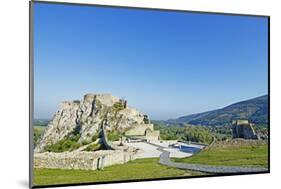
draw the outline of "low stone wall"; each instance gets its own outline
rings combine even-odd
[[[145,138],[146,136],[147,141],[158,141],[160,138],[160,132],[158,129],[157,131],[153,131],[147,132]]]
[[[146,130],[149,129],[152,131],[153,131],[153,124],[141,124],[139,125],[138,125],[131,129],[126,132],[125,135],[130,136],[142,136],[146,134]]]
[[[90,152],[82,151],[78,152],[74,152],[54,153],[52,152],[38,153],[34,155],[34,168],[45,168],[68,169],[75,169],[94,170],[116,164],[122,164],[134,159],[135,159],[135,154],[133,151],[115,150],[100,150],[102,151]]]

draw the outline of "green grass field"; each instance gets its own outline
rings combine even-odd
[[[40,133],[42,133],[46,128],[46,126],[35,125],[33,126],[34,130],[35,130]]]
[[[226,143],[222,142],[215,144],[207,148],[201,152],[191,157],[187,158],[173,158],[174,161],[179,162],[198,164],[214,165],[229,166],[253,167],[268,167],[268,144],[263,142],[251,141],[232,141]]]
[[[195,176],[202,173],[191,172],[165,166],[158,163],[159,159],[157,158],[150,158],[146,159],[139,159],[120,165],[115,165],[108,167],[106,167],[102,170],[73,170],[51,169],[35,169],[34,176],[34,185],[45,185],[66,184],[77,183],[98,182],[113,181],[128,180],[147,179],[151,179],[172,177]]]

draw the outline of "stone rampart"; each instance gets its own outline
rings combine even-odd
[[[131,129],[126,132],[125,135],[130,136],[142,136],[146,134],[146,130],[149,129],[152,131],[153,131],[153,124],[140,124]]]
[[[101,169],[108,166],[116,164],[122,164],[135,159],[135,154],[133,151],[115,150],[99,150],[101,151],[91,152],[82,151],[78,152],[71,152],[57,153],[49,152],[39,153],[35,154],[34,159],[34,168],[45,168],[68,169],[73,169],[92,170]]]

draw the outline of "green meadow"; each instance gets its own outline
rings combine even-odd
[[[106,167],[102,170],[73,170],[51,169],[35,169],[34,176],[34,185],[43,185],[64,184],[79,183],[100,182],[113,181],[128,180],[149,179],[164,178],[175,177],[192,176],[201,175],[201,173],[194,172],[182,170],[174,168],[158,164],[159,158],[148,158],[146,159],[139,159],[131,161],[125,164],[119,165],[115,165],[108,167]]]
[[[215,144],[208,147],[201,152],[191,157],[185,158],[172,158],[176,162],[180,162],[196,164],[214,165],[223,166],[229,166],[252,167],[268,167],[268,144],[264,142],[252,141],[234,141],[228,142],[219,142]]]

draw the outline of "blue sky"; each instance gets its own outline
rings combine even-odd
[[[34,98],[35,118],[51,118],[58,109],[60,101],[81,99],[85,93],[111,93],[112,95],[127,98],[129,106],[134,107],[147,114],[153,119],[165,119],[174,118],[184,115],[220,108],[235,102],[267,94],[267,67],[268,61],[267,18],[257,17],[233,16],[148,10],[93,7],[35,3],[34,28],[34,78]]]

